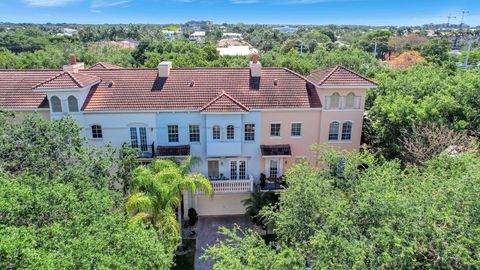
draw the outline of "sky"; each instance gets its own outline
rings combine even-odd
[[[245,23],[289,25],[298,24],[313,24],[317,25],[332,24],[347,24],[380,26],[387,25],[396,25],[407,26],[447,22],[446,16],[454,16],[450,23],[460,23],[461,10],[469,11],[464,20],[466,24],[473,26],[480,26],[480,0],[327,0],[0,0],[0,22],[57,23],[78,23],[101,24],[130,23],[149,23],[156,24],[183,23],[190,20],[210,20],[216,23]]]

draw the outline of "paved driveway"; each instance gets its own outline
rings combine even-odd
[[[223,235],[217,234],[219,227],[223,227],[232,228],[234,224],[238,224],[242,228],[252,227],[251,223],[247,217],[243,215],[234,215],[230,216],[201,217],[200,216],[197,225],[197,234],[195,260],[195,270],[209,270],[213,269],[213,262],[210,260],[206,261],[199,258],[205,253],[203,249],[208,245],[213,245],[217,239],[224,239]]]

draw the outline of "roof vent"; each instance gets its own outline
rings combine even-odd
[[[189,82],[189,86],[192,87],[195,85],[195,81],[193,80],[192,80]]]
[[[273,82],[274,86],[277,86],[278,84],[278,79],[274,79]]]
[[[110,82],[109,80],[107,84],[109,89],[110,88],[113,86],[113,81],[110,80]]]

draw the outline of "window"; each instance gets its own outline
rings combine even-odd
[[[352,122],[348,121],[344,123],[343,122],[342,129],[342,133],[341,140],[343,141],[347,141],[351,140],[352,126]]]
[[[91,126],[92,132],[92,138],[97,139],[103,138],[102,129],[103,128],[99,125],[93,125]]]
[[[244,140],[247,141],[255,141],[255,124],[245,124],[244,129]]]
[[[232,125],[228,125],[227,128],[227,140],[233,140],[234,138],[234,126]]]
[[[131,143],[131,147],[135,148],[139,148],[142,151],[147,151],[147,145],[146,128],[144,127],[131,127],[130,130]]]
[[[217,179],[220,177],[219,170],[219,161],[217,160],[208,160],[208,174],[209,178],[213,179]]]
[[[269,161],[269,176],[274,179],[278,178],[279,168],[279,160],[278,160],[273,159]]]
[[[339,109],[340,107],[340,95],[337,93],[335,93],[331,95],[330,100],[329,109]]]
[[[52,96],[50,102],[51,100],[52,112],[62,112],[62,107],[60,99],[56,96]]]
[[[348,109],[354,109],[355,105],[355,97],[354,93],[350,93],[346,96],[345,103],[345,108]]]
[[[216,125],[214,127],[213,125],[212,132],[212,136],[213,140],[220,140],[220,126]]]
[[[231,180],[235,180],[238,179],[237,176],[237,161],[230,161],[230,178]]]
[[[291,128],[291,136],[294,137],[300,137],[301,135],[301,130],[302,124],[300,123],[292,123]]]
[[[189,125],[190,142],[200,142],[200,130],[199,125]]]
[[[280,137],[280,133],[281,125],[280,123],[271,123],[271,127],[270,136],[273,137]]]
[[[335,121],[330,123],[329,130],[328,140],[331,141],[335,141],[339,139],[339,122]]]
[[[171,142],[178,142],[179,140],[178,129],[178,125],[168,125],[168,141]]]
[[[239,179],[246,179],[246,161],[239,161]]]
[[[68,98],[68,102],[69,112],[77,112],[79,111],[77,98],[73,96],[69,96]]]

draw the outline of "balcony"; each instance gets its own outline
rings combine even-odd
[[[152,145],[130,145],[131,148],[137,149],[138,154],[137,158],[140,159],[153,159],[153,158],[155,155],[155,143],[150,144]]]
[[[218,194],[239,193],[245,193],[252,192],[253,190],[254,178],[250,174],[249,179],[243,180],[211,180],[210,182],[212,185],[214,194]],[[198,191],[197,194],[202,195],[204,195],[204,191]]]

